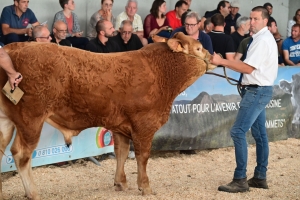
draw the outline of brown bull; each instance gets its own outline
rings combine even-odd
[[[151,190],[146,172],[146,167],[150,152],[153,137],[155,133],[168,119],[172,103],[177,95],[188,87],[209,69],[216,68],[212,65],[207,65],[203,59],[210,60],[210,55],[198,41],[179,33],[166,43],[157,43],[149,45],[137,51],[106,54],[97,54],[67,47],[58,46],[54,44],[28,43],[16,43],[4,47],[10,56],[17,71],[21,72],[24,78],[19,86],[25,93],[18,105],[13,105],[1,92],[0,99],[0,145],[2,153],[12,138],[14,127],[17,131],[11,150],[17,168],[23,183],[26,196],[33,199],[40,199],[33,179],[31,165],[31,156],[39,141],[43,123],[47,122],[62,132],[67,144],[71,144],[71,137],[78,135],[81,131],[90,127],[102,126],[112,131],[115,145],[114,149],[117,161],[117,167],[115,175],[115,189],[123,191],[128,188],[124,168],[129,149],[129,139],[133,140],[138,169],[137,185],[143,194],[151,194]],[[7,79],[5,72],[0,69],[0,87],[3,87]],[[2,184],[0,194],[2,197]]]

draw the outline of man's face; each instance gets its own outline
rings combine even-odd
[[[176,11],[177,15],[181,18],[182,14],[188,10],[188,5],[182,4],[182,6],[180,7],[176,7]]]
[[[56,38],[61,40],[66,39],[67,33],[67,25],[64,23],[60,23],[62,24],[58,24],[55,28],[54,26],[53,33]]]
[[[299,27],[292,27],[292,30],[291,35],[292,39],[299,39],[300,37],[300,31]]]
[[[242,24],[241,25],[244,31],[244,34],[248,34],[250,29],[250,20],[246,21],[246,23]]]
[[[194,17],[189,17],[191,18],[186,18],[185,21],[185,29],[188,35],[193,35],[197,32],[199,31],[199,23],[198,23],[196,18]]]
[[[273,34],[277,33],[277,27],[275,22],[271,22],[271,26],[268,27],[268,30]]]
[[[135,2],[131,2],[128,4],[129,5],[125,7],[127,15],[130,17],[134,17],[135,13],[136,15],[137,10],[137,6]]]
[[[213,23],[209,23],[205,28],[205,32],[208,33],[212,31],[214,27]]]
[[[253,33],[254,34],[255,34],[260,31],[260,30],[266,26],[268,20],[267,18],[263,19],[262,16],[262,12],[260,11],[252,11],[250,14],[250,29]]]
[[[266,8],[270,16],[272,14],[273,8],[271,6],[267,6]]]
[[[50,35],[50,34],[49,30],[45,27],[41,30],[41,36],[36,38],[36,41],[39,42],[43,42],[50,43],[52,39]]]
[[[120,33],[123,40],[125,44],[128,43],[128,42],[130,39],[132,35],[133,29],[131,25],[127,24],[125,24],[121,30],[120,28]]]
[[[105,26],[104,34],[105,32],[104,36],[108,38],[111,37],[113,37],[115,29],[114,30],[113,24],[109,21],[105,21],[104,24],[105,22],[104,26]]]
[[[235,16],[239,11],[239,7],[231,7],[231,14]]]
[[[223,13],[224,17],[228,16],[229,15],[231,10],[230,5],[229,3],[225,3],[225,7],[222,7],[221,5],[221,13]]]
[[[29,1],[30,0],[21,0],[18,2],[19,1],[14,1],[15,7],[16,5],[17,10],[22,11],[20,12],[25,13],[28,7]]]

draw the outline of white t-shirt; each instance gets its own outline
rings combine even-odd
[[[242,85],[248,85],[255,84],[261,86],[273,86],[274,82],[277,77],[278,67],[278,54],[277,45],[275,40],[273,36],[270,32],[266,26],[257,33],[253,35],[253,41],[250,45],[249,50],[248,48],[246,59],[243,61],[247,64],[255,68],[251,74],[243,74]]]

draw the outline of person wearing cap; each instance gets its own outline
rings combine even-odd
[[[238,1],[234,1],[230,3],[230,14],[225,18],[225,22],[226,24],[224,30],[225,34],[230,34],[236,31],[238,27],[236,27],[236,23],[237,19],[241,16],[239,12],[239,9],[240,5]]]

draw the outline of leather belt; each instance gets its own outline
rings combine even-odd
[[[249,85],[242,85],[242,88],[249,87],[257,88],[261,86],[258,85],[256,84],[253,84]]]

